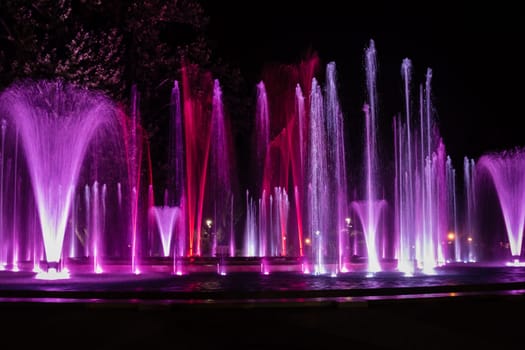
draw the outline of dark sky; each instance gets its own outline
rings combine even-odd
[[[524,40],[523,20],[525,16],[517,1],[494,1],[474,3],[470,1],[439,2],[366,1],[325,0],[312,2],[304,1],[205,1],[207,12],[210,16],[210,34],[216,46],[216,52],[226,60],[240,67],[248,83],[255,85],[266,62],[297,63],[310,48],[317,52],[323,66],[330,61],[336,61],[339,78],[339,91],[345,114],[345,122],[351,127],[353,118],[362,118],[360,110],[365,98],[363,52],[370,39],[375,39],[379,66],[380,117],[385,128],[390,128],[392,116],[402,110],[402,85],[400,66],[403,57],[411,58],[414,68],[414,82],[424,82],[424,73],[428,67],[433,69],[433,93],[442,137],[456,167],[460,167],[464,156],[477,158],[485,152],[501,150],[525,145],[525,136],[520,125],[523,118],[521,105],[524,57],[522,53]]]

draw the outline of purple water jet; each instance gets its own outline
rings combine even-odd
[[[159,232],[161,240],[163,256],[167,257],[170,256],[171,249],[171,243],[173,235],[174,226],[176,221],[180,214],[180,210],[178,207],[160,206],[155,206],[153,209]]]
[[[523,241],[523,232],[525,224],[525,203],[522,198],[525,198],[525,178],[524,174],[525,164],[525,152],[522,148],[498,153],[487,154],[481,157],[477,164],[479,172],[485,173],[489,174],[495,188],[503,216],[508,240],[509,241],[511,254],[515,261],[519,261],[521,256]]]
[[[377,141],[377,99],[376,82],[377,70],[376,53],[374,41],[371,39],[370,44],[365,53],[366,75],[368,98],[368,103],[364,106],[363,110],[365,117],[365,131],[364,158],[365,180],[364,202],[357,202],[353,205],[356,209],[362,224],[367,246],[367,250],[368,272],[377,272],[381,270],[378,253],[378,226],[382,209],[385,202],[379,199],[377,193],[379,185]]]
[[[472,262],[476,260],[477,254],[472,243],[474,240],[477,241],[479,237],[477,237],[477,207],[476,170],[476,164],[474,160],[464,157],[464,174],[465,202],[464,237],[458,242],[456,241],[457,246],[465,248],[466,252],[464,253],[459,249],[456,257],[462,260]]]
[[[399,270],[412,274],[416,268],[432,274],[435,267],[445,263],[449,254],[445,254],[444,244],[448,230],[456,228],[454,206],[455,200],[452,195],[455,185],[455,172],[445,152],[445,148],[434,120],[434,111],[431,104],[431,87],[432,71],[428,68],[424,88],[420,86],[419,111],[419,118],[415,119],[411,106],[412,102],[411,93],[412,65],[410,60],[404,58],[401,73],[404,81],[405,99],[405,123],[398,117],[394,119],[396,174],[396,208],[395,212],[398,241],[397,255]],[[420,123],[413,123],[414,119]]]
[[[13,123],[20,133],[20,140],[28,167],[39,216],[45,250],[45,257],[49,265],[56,266],[61,260],[64,235],[73,195],[84,157],[89,146],[97,133],[111,130],[116,120],[115,108],[112,102],[102,94],[82,89],[60,81],[25,81],[16,83],[3,92],[0,98],[0,115]]]
[[[205,206],[208,220],[212,219],[213,228],[211,232],[211,251],[207,252],[212,256],[216,256],[217,252],[217,245],[221,245],[224,252],[231,256],[235,256],[235,243],[233,227],[233,206],[234,194],[232,189],[233,175],[233,160],[231,156],[231,149],[229,132],[226,116],[222,99],[222,91],[218,80],[214,80],[211,117],[209,173],[206,188],[206,197],[207,203]]]
[[[155,207],[151,169],[143,165],[151,161],[146,134],[140,126],[140,95],[136,87],[132,87],[129,118],[116,110],[113,103],[103,95],[58,82],[18,83],[1,94],[0,193],[0,269],[16,271],[45,259],[54,267],[63,262],[84,272],[107,272],[106,266],[128,272],[136,272],[170,270],[173,256],[173,272],[180,273],[214,266],[220,274],[230,272],[229,261],[255,261],[263,274],[275,271],[274,261],[292,261],[299,271],[333,275],[354,271],[378,272],[391,265],[411,274],[419,271],[432,272],[435,267],[451,261],[476,261],[478,254],[469,242],[478,241],[477,190],[478,175],[473,161],[464,160],[465,221],[458,224],[455,171],[438,129],[431,94],[432,70],[428,70],[417,97],[413,95],[412,64],[408,58],[402,61],[401,76],[404,87],[403,114],[394,118],[395,178],[389,181],[387,158],[381,148],[378,123],[380,103],[376,86],[377,68],[375,45],[372,40],[365,53],[367,98],[365,105],[362,149],[345,151],[345,136],[355,129],[346,125],[338,95],[335,62],[328,62],[323,80],[316,78],[317,57],[296,66],[284,66],[257,84],[254,128],[252,176],[245,197],[237,196],[236,170],[227,111],[219,82],[195,66],[187,65],[182,68],[182,89],[176,80],[171,92],[167,180],[163,205]],[[484,160],[482,169],[493,178],[504,214],[513,256],[519,254],[522,240],[523,218],[510,197],[521,185],[517,176],[506,175],[510,168],[521,169],[521,157],[509,157],[508,161]],[[122,175],[117,179],[109,176],[99,163],[100,147],[105,142],[123,143],[119,163],[112,163],[112,170]],[[235,219],[243,215],[241,205],[246,210],[242,256],[250,259],[236,259]],[[358,167],[346,163],[354,151],[363,158]],[[113,121],[119,119],[123,135],[110,134]],[[360,176],[349,178],[355,168]]]

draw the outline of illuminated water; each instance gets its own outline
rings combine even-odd
[[[165,275],[169,282],[171,275],[226,275],[255,272],[264,276],[284,273],[344,278],[386,275],[393,279],[410,276],[431,276],[451,262],[499,262],[511,259],[519,266],[522,249],[525,212],[521,199],[525,196],[523,151],[487,154],[478,161],[464,159],[463,186],[458,186],[456,172],[441,135],[432,98],[432,69],[427,69],[423,82],[416,89],[411,60],[401,61],[402,112],[394,117],[381,115],[376,46],[372,40],[364,53],[367,98],[361,114],[348,116],[343,112],[335,61],[322,66],[315,55],[296,65],[282,66],[264,73],[256,88],[253,137],[249,151],[253,164],[236,164],[234,141],[227,107],[219,81],[197,66],[183,65],[181,85],[175,80],[170,100],[170,112],[167,183],[153,183],[152,155],[141,122],[140,92],[137,86],[132,87],[130,107],[119,107],[102,93],[87,90],[59,81],[17,81],[0,95],[0,269],[25,273],[47,270],[64,275],[47,275],[47,279],[71,276],[73,282],[82,274]],[[492,208],[500,208],[504,224],[500,225],[496,215],[490,227],[496,227],[495,233],[481,231],[479,194],[493,202]],[[384,121],[393,128],[394,145],[384,145],[377,130]],[[349,149],[347,137],[356,125],[361,125],[361,149]],[[238,188],[238,172],[250,170],[253,182],[243,189]],[[351,164],[349,154],[359,154],[362,158],[358,164]],[[155,188],[162,188],[164,198],[154,198]],[[490,236],[499,232],[505,233],[505,238]]]

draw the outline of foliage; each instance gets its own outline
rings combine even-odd
[[[174,79],[180,80],[181,60],[185,59],[211,72],[215,77],[220,79],[223,90],[230,96],[238,96],[243,83],[239,70],[229,66],[213,55],[206,32],[209,19],[202,4],[196,0],[1,0],[0,5],[0,90],[20,78],[60,78],[87,88],[102,90],[124,106],[129,106],[131,86],[136,84],[140,93],[140,103],[142,122],[150,142],[153,165],[159,173],[165,172],[167,156],[165,152],[167,138],[170,94]],[[225,104],[236,113],[236,118],[246,111],[246,103],[238,98],[231,98]]]

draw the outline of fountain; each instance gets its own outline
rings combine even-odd
[[[485,155],[477,162],[465,158],[463,168],[464,197],[459,196],[454,166],[441,137],[432,100],[432,72],[429,68],[415,95],[412,61],[404,59],[400,65],[403,88],[402,113],[393,117],[393,150],[384,147],[378,135],[380,121],[376,43],[371,41],[364,54],[367,98],[363,107],[362,149],[347,149],[347,130],[354,130],[356,117],[344,115],[339,95],[336,62],[330,62],[322,68],[316,55],[296,64],[266,70],[256,87],[252,148],[252,182],[241,192],[237,185],[237,169],[227,107],[219,81],[193,64],[183,63],[181,81],[174,81],[170,99],[168,171],[162,203],[155,202],[152,177],[151,158],[145,132],[141,129],[140,94],[137,85],[131,88],[131,103],[127,114],[101,92],[89,91],[61,81],[19,81],[0,94],[0,268],[4,274],[28,273],[31,280],[44,260],[44,270],[70,272],[72,284],[81,281],[122,280],[156,284],[150,279],[161,278],[171,287],[173,275],[181,275],[181,285],[188,286],[214,275],[214,279],[237,272],[255,272],[259,278],[284,272],[299,279],[317,278],[326,287],[324,277],[333,277],[345,284],[354,276],[365,277],[440,274],[454,264],[477,264],[484,256],[478,249],[487,238],[480,228],[479,194],[486,174],[491,179],[504,218],[510,254],[518,265],[522,250],[525,211],[520,205],[525,189],[521,174],[525,159],[523,150]],[[349,154],[362,154],[362,162],[351,164]],[[393,177],[385,171],[392,165]]]
[[[522,199],[525,198],[525,178],[523,175],[523,169],[525,169],[525,152],[521,149],[516,149],[499,153],[485,154],[478,162],[476,173],[481,177],[481,174],[487,173],[490,177],[495,188],[503,216],[512,258],[512,264],[519,264],[522,251],[523,239],[523,232],[525,224],[525,206]]]
[[[370,45],[366,50],[365,56],[366,68],[366,74],[368,97],[368,103],[364,106],[363,111],[365,115],[365,143],[364,150],[365,188],[364,201],[354,201],[352,205],[355,209],[361,221],[366,241],[367,253],[368,271],[372,273],[380,271],[381,269],[378,253],[378,226],[381,213],[385,206],[386,202],[378,198],[377,191],[379,189],[378,168],[379,162],[377,148],[377,137],[376,133],[377,125],[377,103],[376,78],[377,72],[376,53],[374,41],[370,41]]]
[[[179,208],[175,207],[163,206],[156,206],[153,208],[155,217],[158,227],[162,245],[162,252],[164,257],[170,256],[171,248],[171,243],[173,234],[173,230],[174,226],[176,220],[179,215]]]
[[[411,108],[412,102],[410,89],[412,65],[410,60],[404,59],[402,65],[402,73],[405,95],[405,123],[398,116],[394,120],[396,172],[395,190],[396,202],[395,214],[398,239],[398,251],[399,269],[410,275],[416,269],[421,269],[431,274],[435,267],[442,265],[446,260],[444,243],[450,229],[456,227],[455,220],[454,205],[455,172],[446,154],[445,147],[438,132],[431,103],[431,88],[432,70],[427,70],[425,85],[419,88],[419,114],[418,123],[413,123],[414,114]]]
[[[104,95],[75,87],[61,81],[23,81],[15,84],[3,92],[0,98],[1,115],[4,129],[7,120],[14,128],[21,144],[27,164],[39,217],[46,259],[49,268],[59,269],[62,256],[62,251],[67,222],[81,167],[90,143],[98,136],[97,141],[102,142],[101,132],[111,132],[115,126],[116,114],[114,104]],[[4,145],[5,135],[1,140]]]

